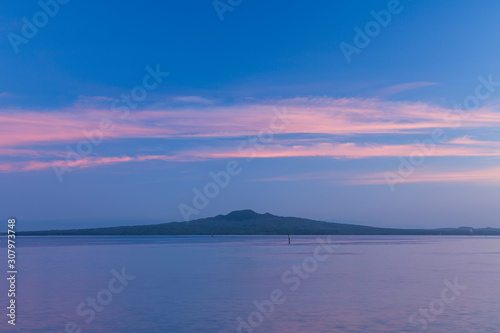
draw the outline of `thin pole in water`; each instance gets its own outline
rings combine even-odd
[[[290,235],[288,235],[288,241],[290,245]]]

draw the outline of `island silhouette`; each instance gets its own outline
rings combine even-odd
[[[426,229],[414,229],[384,228],[360,225],[320,221],[302,218],[277,216],[269,213],[261,214],[249,209],[230,212],[226,215],[221,215],[184,222],[174,222],[146,225],[125,226],[81,229],[30,231],[18,232],[18,235],[52,236],[91,235],[194,235],[318,235],[461,235],[465,236],[474,235],[500,235],[500,228],[473,228],[469,227]]]

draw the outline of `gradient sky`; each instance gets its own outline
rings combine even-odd
[[[496,1],[354,1],[231,1],[218,1],[219,14],[212,1],[72,1],[59,5],[53,16],[43,15],[38,1],[3,1],[0,17],[0,174],[0,209],[2,218],[18,217],[19,229],[126,224],[184,220],[178,205],[193,206],[194,188],[202,190],[212,179],[208,173],[218,173],[234,160],[241,171],[204,206],[189,218],[195,219],[247,208],[282,215],[374,225],[404,227],[485,226],[500,227],[500,135],[499,99],[500,95],[500,3]],[[387,25],[374,24],[373,10],[383,17],[389,7],[393,12]],[[35,19],[40,24],[35,33],[25,25]],[[341,45],[358,48],[346,58]],[[368,28],[369,36],[358,36]]]

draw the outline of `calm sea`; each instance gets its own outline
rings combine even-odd
[[[0,325],[0,332],[286,332],[500,332],[500,237],[331,236],[292,236],[290,246],[286,236],[214,236],[186,237],[17,237],[18,274],[16,284],[16,327],[7,324],[8,281],[1,282],[0,301],[3,307]],[[2,269],[7,276],[5,238],[0,243],[3,249]]]

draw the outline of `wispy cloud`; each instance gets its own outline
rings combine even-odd
[[[90,96],[80,95],[78,99],[78,102],[90,103],[97,102],[110,102],[114,100],[114,98],[106,96]]]
[[[461,137],[455,138],[449,141],[450,144],[461,145],[477,146],[490,147],[500,147],[500,141],[490,141],[476,140],[471,137],[471,136],[467,135]]]
[[[195,107],[173,108],[152,108],[132,113],[129,118],[119,119],[117,113],[101,107],[109,98],[101,96],[93,98],[81,98],[86,104],[62,110],[35,111],[25,110],[3,110],[0,114],[0,155],[5,160],[1,169],[5,172],[15,171],[38,170],[51,167],[51,163],[64,163],[60,159],[61,151],[46,148],[75,143],[86,138],[85,133],[98,130],[100,121],[107,118],[113,122],[113,129],[102,134],[109,144],[145,138],[168,139],[172,140],[190,138],[192,143],[189,147],[177,147],[172,155],[155,154],[147,155],[139,154],[131,148],[128,156],[89,156],[74,167],[89,167],[120,163],[143,162],[154,160],[181,161],[255,157],[261,158],[302,157],[324,157],[342,159],[406,156],[417,148],[417,143],[402,143],[384,142],[382,135],[396,134],[407,137],[401,142],[413,142],[415,134],[430,133],[432,129],[450,129],[457,125],[444,117],[454,115],[456,111],[430,104],[407,102],[392,102],[373,99],[314,97],[254,102],[249,104],[226,106],[208,105],[201,110]],[[432,156],[500,156],[500,143],[496,141],[481,141],[468,136],[461,136],[445,142],[437,143]],[[215,140],[259,135],[264,130],[268,128],[276,110],[281,110],[280,105],[286,105],[287,114],[294,116],[284,124],[277,124],[283,128],[265,150],[251,151],[240,150],[233,140]],[[462,129],[495,129],[500,127],[500,114],[488,106],[472,112],[462,119]],[[9,156],[17,158],[9,162]]]
[[[176,96],[171,99],[175,102],[187,103],[200,104],[204,104],[208,105],[213,104],[217,102],[216,100],[206,98],[199,96]]]
[[[469,170],[450,171],[432,170],[421,170],[405,180],[405,183],[417,183],[440,182],[444,183],[451,182],[477,182],[485,184],[496,184],[500,183],[500,167],[495,167],[493,168],[476,168]],[[385,173],[375,173],[373,174],[359,175],[354,178],[346,180],[345,183],[359,185],[386,185],[387,181]]]
[[[312,172],[275,176],[264,178],[260,178],[250,179],[251,182],[279,182],[302,181],[313,181],[318,180],[327,181],[331,181],[335,183],[350,185],[387,185],[387,181],[385,172],[373,173],[368,173],[332,171],[319,171],[317,172]],[[421,170],[405,180],[405,183],[446,183],[473,182],[487,184],[496,184],[500,183],[500,167],[492,168],[474,168],[470,170],[465,170],[445,171],[434,169]]]
[[[435,82],[425,81],[419,81],[417,82],[413,82],[395,85],[384,88],[381,89],[377,91],[377,95],[381,97],[387,97],[406,91],[428,86],[438,85],[439,84]]]
[[[109,110],[88,108],[82,109],[51,110],[46,112],[14,111],[4,110],[0,116],[1,146],[17,146],[37,144],[52,144],[68,142],[84,138],[82,131],[98,128],[99,121],[103,119],[115,119],[116,129],[108,135],[108,139],[188,137],[233,137],[258,134],[261,129],[269,127],[269,121],[277,105],[286,105],[294,120],[287,125],[281,133],[288,134],[305,133],[349,136],[365,134],[423,133],[433,128],[454,128],[454,123],[444,119],[444,115],[455,112],[437,106],[420,103],[388,102],[376,100],[353,99],[309,98],[299,98],[280,101],[221,107],[211,107],[207,110],[187,109],[147,110],[133,113],[130,119],[118,120],[117,114]],[[493,128],[500,126],[500,114],[484,107],[476,111],[463,121],[462,128]]]
[[[96,156],[86,157],[76,162],[68,162],[63,159],[55,158],[49,162],[45,161],[29,160],[22,162],[4,163],[3,171],[16,171],[39,170],[52,167],[52,164],[77,168],[85,168],[95,166],[103,166],[111,164],[134,162],[142,162],[156,160],[171,162],[204,161],[215,159],[244,158],[282,158],[305,157],[320,157],[340,159],[358,159],[405,156],[410,152],[419,150],[418,144],[401,144],[397,145],[379,144],[359,144],[351,143],[318,143],[290,145],[274,144],[267,145],[265,150],[257,150],[246,147],[239,149],[238,147],[202,146],[194,150],[183,150],[168,155],[162,154],[152,154],[148,155],[142,154],[134,156],[116,156],[108,157]],[[477,147],[468,145],[446,144],[436,147],[433,156],[440,157],[460,156],[465,157],[500,157],[500,144],[495,143],[491,145],[486,145]],[[40,156],[48,156],[59,157],[63,156],[62,152],[42,152]],[[323,175],[317,174],[314,179],[320,179]],[[16,151],[9,151],[7,155],[14,155]],[[14,156],[22,156],[21,152]],[[33,153],[30,157],[37,157]],[[30,151],[26,151],[28,156]]]
[[[76,160],[67,161],[63,158],[56,159],[49,161],[43,161],[33,160],[18,162],[8,162],[0,163],[0,172],[17,172],[39,170],[50,169],[54,167],[77,169],[82,169],[92,167],[105,166],[123,163],[138,162],[158,160],[174,162],[191,161],[196,160],[195,156],[191,159],[178,156],[156,155],[147,155],[129,156],[123,155],[121,156],[104,157],[100,156],[86,157]]]

